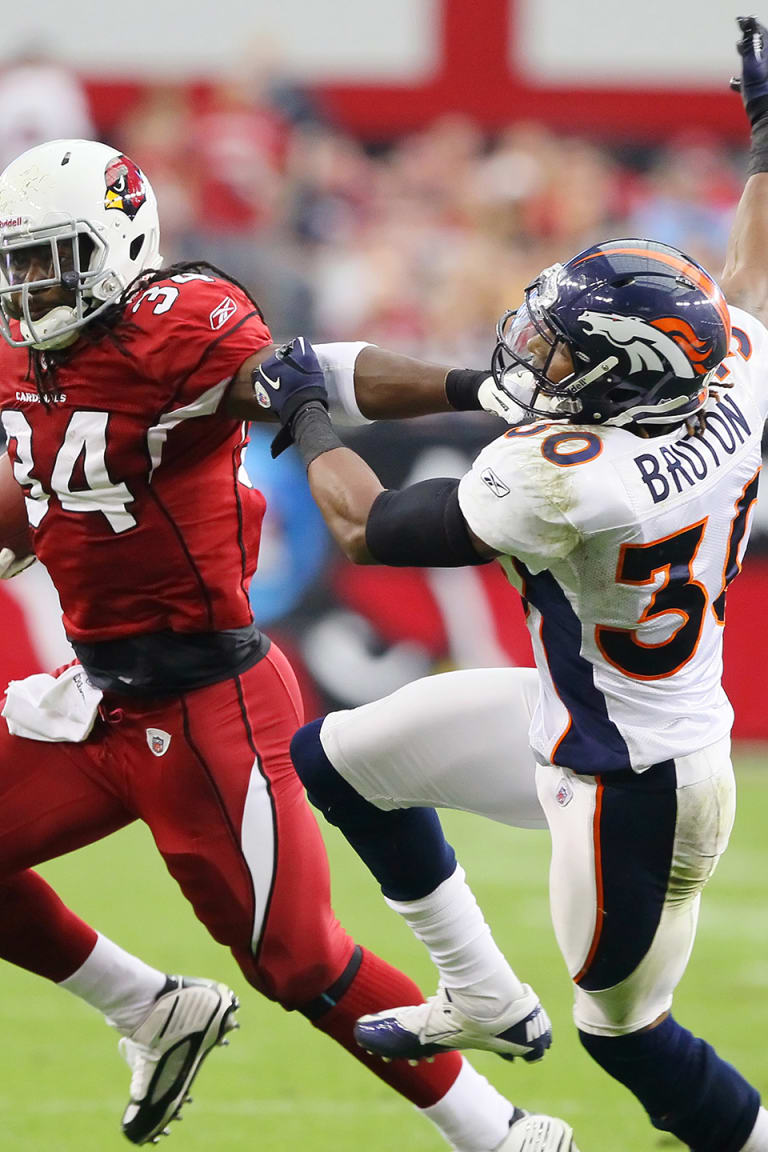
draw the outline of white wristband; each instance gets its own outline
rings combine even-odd
[[[312,344],[323,371],[326,386],[328,390],[332,416],[337,423],[353,426],[365,425],[372,422],[362,414],[357,403],[354,386],[354,368],[357,357],[363,348],[370,346],[368,342],[335,342],[322,344]]]

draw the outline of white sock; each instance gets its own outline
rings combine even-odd
[[[104,1014],[110,1024],[125,1034],[131,1033],[141,1021],[166,982],[166,975],[127,952],[99,933],[97,941],[90,955],[74,974],[60,982],[59,986],[73,993]]]
[[[461,1011],[475,1020],[491,1020],[502,1014],[511,1002],[525,994],[522,985],[496,944],[473,894],[466,882],[464,870],[458,864],[453,874],[428,895],[418,900],[404,902],[387,899],[387,903],[404,918],[418,939],[426,945],[432,960],[438,969],[442,982]]]
[[[464,1059],[461,1070],[455,1082],[442,1099],[435,1104],[419,1111],[434,1123],[451,1146],[457,1152],[490,1152],[498,1147],[507,1136],[515,1107]]]
[[[749,1138],[743,1147],[742,1152],[768,1152],[768,1112],[765,1107],[760,1107],[755,1124]]]

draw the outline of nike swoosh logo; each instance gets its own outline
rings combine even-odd
[[[431,1042],[442,1042],[443,1040],[450,1039],[462,1031],[458,1026],[450,1026],[443,1029],[430,1029],[425,1035],[422,1042],[428,1043]]]
[[[274,380],[268,376],[264,370],[260,366],[259,371],[260,376],[274,389],[277,390],[280,388],[280,379],[278,378]]]

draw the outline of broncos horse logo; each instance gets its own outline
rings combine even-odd
[[[677,378],[694,378],[709,371],[706,363],[713,351],[712,342],[699,339],[689,323],[677,317],[667,317],[646,321],[639,317],[584,311],[578,316],[587,334],[602,336],[613,346],[621,349],[629,359],[628,374],[649,371],[662,373],[671,369]]]
[[[136,164],[124,155],[119,155],[110,161],[105,170],[106,189],[104,203],[105,209],[115,209],[123,211],[132,221],[146,200],[146,188],[144,176]]]

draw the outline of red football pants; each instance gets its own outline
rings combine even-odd
[[[138,818],[146,821],[168,868],[214,938],[231,948],[247,980],[269,997],[291,1008],[315,999],[339,977],[350,959],[355,946],[331,911],[328,864],[322,838],[290,760],[289,739],[303,720],[299,687],[287,660],[273,643],[267,656],[241,676],[164,701],[105,700],[108,720],[100,720],[85,743],[45,743],[13,737],[0,722],[0,879],[101,838]]]

